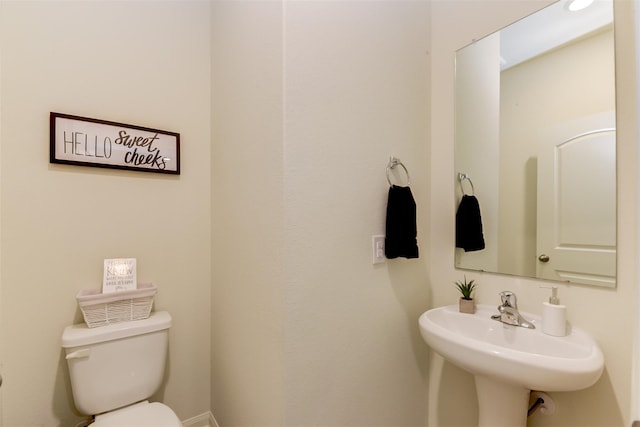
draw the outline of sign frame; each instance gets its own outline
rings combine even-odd
[[[137,258],[118,258],[116,259],[104,259],[103,280],[102,293],[107,294],[133,290],[137,289]]]
[[[180,134],[156,129],[60,113],[50,112],[50,163],[137,171],[180,175]]]

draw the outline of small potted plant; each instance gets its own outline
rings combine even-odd
[[[459,311],[463,313],[467,313],[471,314],[475,313],[475,302],[472,296],[472,292],[475,290],[476,285],[474,280],[467,281],[466,276],[465,276],[463,281],[458,281],[454,282],[457,288],[462,295],[459,300]]]

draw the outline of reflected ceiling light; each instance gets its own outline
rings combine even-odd
[[[573,0],[569,2],[568,9],[571,11],[578,11],[586,8],[592,4],[594,0]]]

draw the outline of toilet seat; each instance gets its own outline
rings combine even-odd
[[[182,424],[175,413],[167,406],[161,403],[144,401],[121,409],[96,416],[95,422],[90,425],[92,427],[129,427],[133,426],[140,427],[181,427]]]

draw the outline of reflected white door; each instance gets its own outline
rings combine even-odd
[[[599,115],[595,122],[590,120],[577,122],[555,130],[556,135],[546,135],[547,146],[540,150],[538,161],[538,174],[537,275],[541,278],[614,287],[616,278],[616,134],[611,115]],[[585,131],[585,125],[591,129]]]

